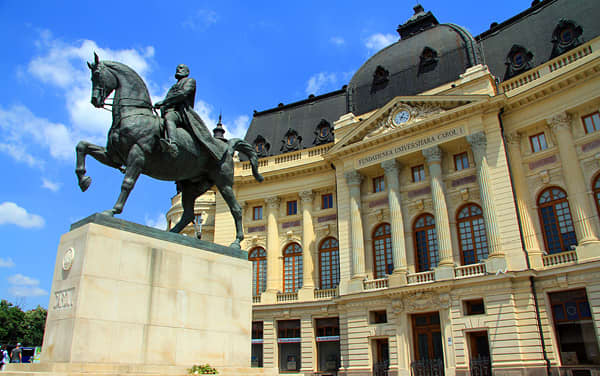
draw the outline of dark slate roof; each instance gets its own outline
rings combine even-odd
[[[302,139],[300,150],[314,146],[315,132],[317,126],[323,118],[333,126],[334,121],[338,120],[340,116],[348,112],[346,105],[346,88],[318,96],[312,96],[308,99],[260,112],[255,112],[251,123],[245,137],[246,141],[252,144],[259,135],[265,138],[270,145],[268,156],[281,154],[286,151],[280,151],[284,137],[288,129],[295,130]]]
[[[553,48],[552,35],[555,28],[561,18],[573,20],[583,28],[582,42],[588,41],[600,35],[600,2],[596,0],[579,1],[567,0],[547,0],[534,3],[533,6],[496,26],[476,37],[484,56],[484,62],[489,68],[492,74],[503,80],[506,70],[506,57],[514,44],[523,46],[533,54],[533,66],[537,66],[549,60]]]
[[[475,40],[467,31],[457,25],[449,24],[439,24],[397,42],[381,50],[368,60],[354,75],[348,87],[350,100],[349,107],[355,115],[366,113],[382,106],[395,96],[414,95],[457,79],[469,67],[478,63]],[[421,62],[421,56],[426,46],[433,49],[437,55],[437,61],[430,66],[422,67]],[[378,88],[373,85],[375,73],[378,67],[382,67],[389,72],[389,81]]]

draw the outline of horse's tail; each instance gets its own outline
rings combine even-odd
[[[230,148],[243,154],[248,158],[250,162],[253,175],[258,182],[262,182],[265,178],[258,172],[258,157],[252,145],[247,142],[239,138],[235,138],[228,141]]]

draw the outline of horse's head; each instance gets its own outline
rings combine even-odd
[[[95,60],[93,64],[88,62],[87,64],[91,71],[92,91],[91,104],[98,108],[104,107],[105,100],[117,87],[118,81],[114,74],[107,68],[107,66],[100,61],[98,55],[94,53]]]

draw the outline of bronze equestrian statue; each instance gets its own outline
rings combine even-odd
[[[103,108],[107,97],[114,91],[112,106],[112,124],[108,133],[107,146],[103,147],[81,140],[76,147],[77,160],[75,169],[81,191],[88,190],[92,179],[85,175],[85,158],[88,154],[103,164],[123,171],[125,175],[121,188],[121,192],[113,208],[102,212],[108,215],[120,214],[126,201],[140,174],[167,181],[176,181],[181,188],[184,211],[181,220],[169,231],[178,233],[193,220],[195,199],[216,185],[230,209],[235,221],[236,237],[231,246],[239,248],[243,239],[242,210],[234,195],[232,187],[234,170],[233,153],[237,151],[247,156],[250,161],[253,175],[258,182],[264,181],[259,173],[257,156],[253,146],[241,139],[232,139],[226,142],[212,137],[198,114],[192,109],[193,101],[185,91],[177,92],[179,81],[187,78],[189,71],[185,65],[178,66],[176,76],[182,76],[170,91],[165,100],[157,103],[156,107],[162,108],[165,119],[155,115],[147,87],[139,75],[129,67],[121,63],[101,60],[94,53],[95,61],[88,64],[92,74],[92,90],[91,103],[98,108]],[[165,127],[167,137],[170,141],[165,143],[175,148],[161,146],[161,136]]]

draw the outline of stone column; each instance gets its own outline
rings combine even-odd
[[[567,191],[569,205],[579,245],[586,245],[587,243],[599,241],[591,219],[594,214],[591,207],[588,192],[590,183],[585,180],[578,157],[571,131],[571,116],[564,112],[558,114],[547,120],[548,125],[556,137],[561,161],[563,169],[563,174]]]
[[[277,218],[281,199],[278,197],[271,197],[266,200],[267,206],[267,287],[265,292],[262,296],[270,302],[276,302],[276,294],[281,290],[280,255],[280,250]]]
[[[400,187],[399,174],[401,166],[395,159],[382,162],[381,165],[384,170],[388,189],[388,198],[390,214],[393,262],[394,268],[393,274],[401,274],[399,283],[406,284],[407,265],[404,232],[404,227],[401,204],[400,193]]]
[[[474,155],[477,168],[477,177],[482,203],[482,208],[488,244],[488,264],[489,268],[486,268],[488,272],[495,272],[500,269],[505,270],[506,264],[501,248],[501,240],[497,222],[495,202],[491,184],[492,184],[486,154],[487,140],[484,132],[480,131],[466,136],[466,138],[471,146]]]
[[[364,246],[363,228],[362,224],[361,209],[361,198],[360,185],[363,179],[362,175],[356,171],[352,171],[345,174],[346,181],[349,187],[350,205],[351,234],[352,254],[352,278],[363,279],[365,275]]]
[[[427,161],[430,176],[432,197],[439,254],[440,260],[438,269],[453,269],[454,263],[452,253],[451,236],[447,206],[443,187],[441,163],[442,157],[442,151],[438,145],[422,150],[422,152]],[[453,271],[447,270],[436,271],[436,279],[442,279],[453,278]]]
[[[531,206],[529,200],[530,195],[522,160],[521,149],[521,134],[514,132],[505,136],[509,156],[512,175],[513,185],[516,197],[516,204],[518,208],[520,216],[523,239],[530,262],[532,269],[539,269],[543,268],[542,254],[534,225],[529,210]]]
[[[314,279],[315,272],[314,251],[314,230],[312,216],[312,210],[314,195],[314,193],[310,190],[299,192],[301,200],[302,218],[303,216],[302,229],[303,265],[303,286],[299,292],[299,300],[312,300],[314,297],[314,290],[315,286]]]

